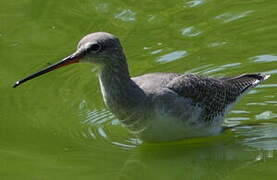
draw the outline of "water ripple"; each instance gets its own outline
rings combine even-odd
[[[238,110],[233,110],[229,113],[238,114],[248,114],[249,112],[250,111]]]
[[[226,42],[222,41],[224,42],[213,42],[208,44],[208,47],[217,47],[222,46],[228,43]]]
[[[136,13],[129,9],[126,9],[121,12],[115,15],[114,17],[123,21],[128,22],[135,21],[136,19]]]
[[[266,54],[264,55],[255,56],[249,59],[253,60],[251,61],[258,62],[276,62],[277,60],[277,56],[275,55]]]
[[[258,88],[276,88],[277,86],[277,84],[262,84],[257,87]]]
[[[203,74],[209,74],[217,72],[223,71],[230,68],[237,67],[241,65],[241,63],[236,63],[236,62],[234,63],[226,64],[219,66],[209,68],[204,71],[203,70]]]
[[[85,113],[85,118],[82,122],[84,127],[82,133],[81,133],[84,138],[89,139],[94,139],[100,141],[104,140],[104,141],[112,144],[124,149],[128,149],[136,147],[139,144],[141,144],[141,141],[137,138],[132,136],[134,135],[130,134],[129,134],[127,130],[121,126],[121,124],[118,119],[116,119],[112,113],[104,109],[100,110],[98,110],[86,111],[82,110],[83,113]],[[81,102],[81,107],[84,107],[84,102]],[[125,130],[127,131],[122,131]]]
[[[199,35],[203,32],[198,31],[195,27],[191,26],[190,27],[186,27],[182,29],[181,30],[182,35],[189,37],[194,37]]]
[[[192,1],[186,2],[186,5],[184,6],[193,7],[206,3],[205,2],[204,0],[194,0]]]
[[[261,106],[266,106],[267,104],[268,103],[256,102],[253,102],[245,104],[249,106],[255,105],[254,106],[258,105]]]
[[[266,111],[262,113],[255,116],[256,119],[259,120],[265,120],[277,118],[277,114],[276,114],[271,111]]]
[[[155,50],[150,53],[151,54],[158,54],[164,50],[162,49],[157,49],[159,50]]]
[[[215,19],[223,20],[223,23],[228,23],[232,21],[234,21],[238,19],[240,19],[247,16],[253,12],[255,11],[244,11],[246,12],[236,13],[238,14],[230,13],[226,13],[216,16]]]
[[[245,137],[242,142],[245,145],[260,149],[267,150],[276,150],[277,148],[277,124],[267,123],[263,123],[265,124],[261,124],[254,126],[244,126],[235,128],[235,130],[236,134],[240,136]]]
[[[162,56],[157,59],[158,62],[170,62],[181,58],[187,55],[187,51],[181,50],[179,51],[175,51],[171,53],[166,54]]]
[[[96,4],[95,7],[96,10],[102,13],[108,13],[110,9],[110,5],[107,3],[98,3],[100,4]]]
[[[277,69],[273,70],[269,71],[271,70],[267,71],[266,71],[263,73],[268,74],[277,74]]]

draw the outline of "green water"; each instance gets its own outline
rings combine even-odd
[[[45,180],[54,179],[107,180],[122,179],[126,180],[155,179],[167,180],[200,179],[277,179],[277,90],[277,22],[277,2],[267,0],[198,0],[190,1],[184,0],[158,1],[96,0],[82,0],[78,1],[68,0],[1,0],[0,13],[0,158],[0,180]],[[226,126],[240,125],[215,137],[192,139],[177,142],[158,144],[146,144],[132,135],[108,112],[103,103],[97,78],[93,70],[93,65],[79,64],[66,67],[29,82],[15,89],[11,88],[15,81],[55,62],[73,52],[79,39],[89,32],[106,31],[117,35],[125,48],[132,75],[139,75],[152,72],[191,72],[211,76],[230,76],[250,72],[263,72],[273,75],[264,84],[254,89],[238,103],[226,118]]]

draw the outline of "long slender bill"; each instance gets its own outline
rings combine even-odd
[[[75,53],[52,65],[51,65],[44,69],[40,71],[30,75],[23,79],[16,82],[13,86],[13,88],[14,88],[25,82],[35,78],[46,73],[54,70],[67,65],[75,63],[78,63],[80,59],[82,54],[78,52]]]

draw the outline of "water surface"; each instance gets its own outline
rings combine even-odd
[[[276,89],[277,57],[277,26],[276,22],[277,5],[274,1],[254,0],[243,1],[235,0],[182,0],[160,1],[84,0],[80,1],[28,0],[17,1],[11,0],[2,0],[0,8],[0,103],[0,177],[5,180],[28,179],[82,179],[214,179],[276,179],[277,160],[276,156],[277,144],[277,93]],[[103,103],[97,78],[94,72],[93,65],[79,64],[66,67],[29,82],[15,89],[10,88],[15,81],[55,62],[73,52],[79,39],[89,32],[106,31],[117,35],[121,40],[128,58],[128,62],[133,76],[157,71],[161,72],[196,73],[213,77],[233,76],[245,73],[261,72],[271,74],[271,78],[253,90],[237,104],[226,118],[225,126],[238,126],[214,137],[188,139],[179,142],[152,144],[146,143],[130,134],[106,108]]]

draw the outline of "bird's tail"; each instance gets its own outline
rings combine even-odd
[[[254,87],[261,83],[263,81],[269,78],[270,76],[271,75],[254,74],[244,74],[239,76],[231,78],[226,78],[226,81],[233,84],[234,85],[238,88],[239,88],[241,93],[243,93],[250,88]]]

